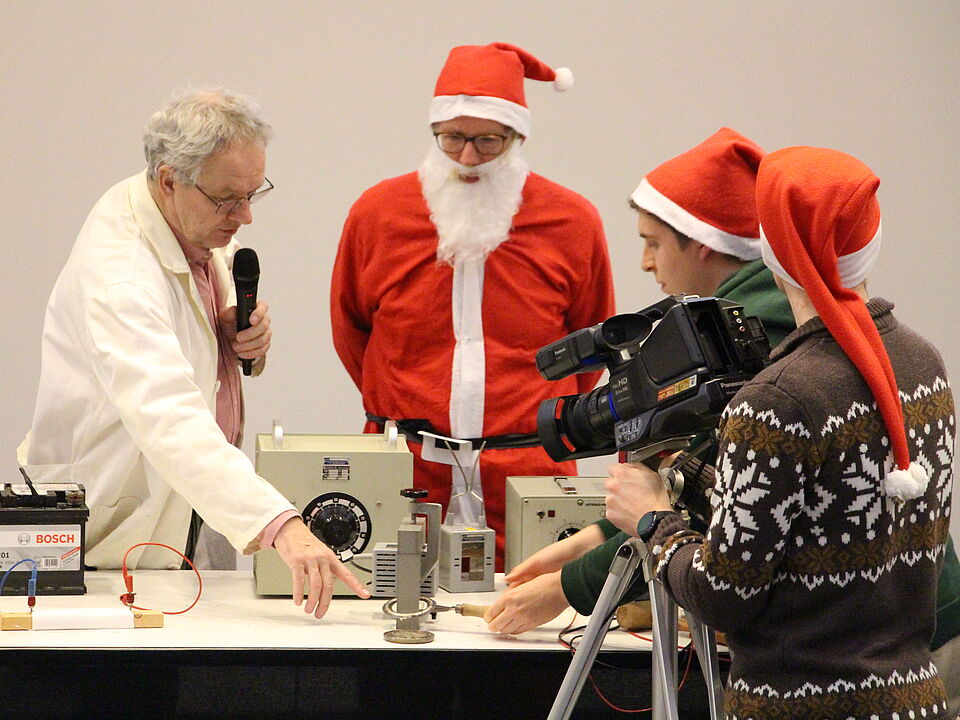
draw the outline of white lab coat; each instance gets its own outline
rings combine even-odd
[[[49,299],[44,323],[41,371],[37,403],[31,431],[18,450],[18,459],[34,482],[76,482],[85,485],[90,515],[86,531],[86,564],[102,568],[118,568],[125,550],[140,541],[160,542],[184,550],[192,507],[239,551],[255,549],[256,538],[270,521],[293,506],[255,471],[248,457],[226,440],[215,419],[217,380],[217,344],[183,251],[149,193],[145,171],[110,188],[91,211]],[[212,261],[224,297],[233,297],[230,268],[236,242],[214,253]],[[179,559],[164,549],[149,547],[128,566],[154,568],[179,566]]]

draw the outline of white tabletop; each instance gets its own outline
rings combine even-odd
[[[165,615],[163,628],[139,629],[0,631],[0,650],[17,648],[74,649],[140,649],[311,650],[334,649],[373,650],[448,650],[549,651],[569,652],[558,642],[557,635],[576,615],[572,609],[545,626],[519,636],[503,636],[491,633],[481,619],[461,616],[451,611],[439,613],[436,620],[425,617],[420,627],[436,634],[432,642],[420,645],[405,645],[386,642],[383,633],[396,627],[395,621],[381,613],[385,598],[365,600],[335,597],[325,617],[319,621],[295,605],[290,598],[257,597],[250,571],[203,571],[203,594],[196,607],[183,615]],[[133,572],[137,606],[170,611],[182,609],[192,602],[197,590],[195,573],[187,571],[140,570]],[[106,608],[120,606],[118,597],[124,590],[120,571],[85,572],[87,595],[37,597],[38,606],[57,608]],[[497,592],[451,594],[441,590],[435,599],[441,606],[459,603],[490,604],[504,588],[502,577],[497,575]],[[649,650],[649,643],[625,632],[617,630],[608,634],[603,650]],[[4,596],[0,598],[0,612],[25,612],[26,604],[24,596]],[[575,625],[584,625],[588,619],[577,615]]]

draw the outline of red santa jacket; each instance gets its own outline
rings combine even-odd
[[[415,172],[382,182],[365,192],[352,207],[343,230],[331,284],[331,309],[334,346],[362,395],[365,410],[372,415],[396,419],[427,419],[440,434],[449,434],[449,404],[454,342],[451,301],[453,268],[436,263],[437,236]],[[485,262],[482,310],[486,372],[484,436],[535,432],[537,407],[542,399],[591,390],[600,374],[581,374],[558,381],[545,381],[537,372],[534,360],[537,349],[575,330],[597,323],[614,313],[612,277],[602,225],[596,209],[581,196],[531,172],[527,179],[509,238],[490,254]],[[576,463],[554,463],[541,448],[484,450],[480,471],[489,525],[497,531],[498,567],[502,556],[505,476],[510,475],[573,475]],[[451,467],[420,461],[418,445],[412,444],[415,456],[415,483],[429,490],[431,500],[448,504],[451,482]],[[367,431],[380,430],[368,423]]]

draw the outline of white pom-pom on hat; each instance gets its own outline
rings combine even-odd
[[[574,77],[572,71],[568,68],[565,67],[555,68],[555,78],[553,81],[553,89],[558,92],[563,92],[571,88],[574,84]]]
[[[756,192],[758,220],[762,229],[761,256],[774,273],[804,290],[826,328],[869,386],[889,439],[895,469],[881,480],[882,493],[901,502],[919,498],[926,492],[930,478],[924,469],[912,461],[903,408],[894,370],[879,331],[866,304],[842,282],[861,281],[875,257],[880,241],[881,212],[876,193],[881,180],[863,163],[851,155],[826,148],[798,146],[785,148],[765,155],[758,168]]]
[[[884,493],[889,496],[902,501],[914,499],[923,495],[927,488],[929,481],[929,476],[925,469],[916,462],[911,462],[907,470],[897,469],[892,470],[886,477],[883,484]]]

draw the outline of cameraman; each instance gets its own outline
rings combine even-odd
[[[721,297],[742,304],[747,314],[759,317],[773,346],[796,327],[786,297],[777,289],[771,273],[761,259],[755,195],[756,173],[764,151],[757,145],[732,129],[722,128],[698,145],[648,172],[632,195],[629,203],[638,213],[638,233],[645,243],[641,268],[653,274],[665,293]],[[495,602],[486,616],[491,630],[503,633],[521,633],[552,619],[570,605],[583,614],[591,614],[617,549],[628,538],[611,523],[603,519],[568,538],[546,547],[512,569],[505,578],[511,587]],[[629,599],[646,591],[641,582]]]
[[[659,475],[645,466],[613,465],[607,484],[607,516],[614,524],[648,543],[658,577],[680,606],[726,634],[732,657],[724,706],[728,717],[954,718],[929,647],[936,623],[937,582],[947,547],[955,433],[954,403],[940,352],[894,317],[892,302],[867,296],[865,279],[880,249],[879,181],[863,163],[839,151],[795,146],[768,155],[760,166],[757,183],[758,216],[762,227],[763,256],[789,301],[799,328],[772,352],[772,364],[740,389],[723,414],[711,526],[706,537],[692,530],[672,508]]]
[[[667,162],[648,174],[634,193],[630,204],[639,212],[638,229],[645,242],[643,269],[654,274],[666,293],[684,291],[730,299],[743,305],[747,314],[759,316],[774,347],[796,326],[785,296],[774,284],[773,276],[761,260],[744,259],[759,256],[759,249],[740,253],[740,260],[717,242],[724,230],[756,238],[746,247],[760,248],[755,195],[756,173],[763,154],[759,147],[734,131],[725,127],[696,147]],[[550,620],[571,605],[583,614],[591,614],[616,551],[627,536],[605,519],[545,548],[513,568],[506,578],[510,587],[493,605],[486,616],[492,631],[518,634]],[[950,696],[951,710],[960,714],[960,567],[952,540],[948,537],[938,588],[936,630],[930,646]],[[642,595],[645,591],[642,581],[626,594],[627,601]],[[713,446],[704,459],[711,464],[716,454]],[[709,471],[702,461],[694,468]]]

